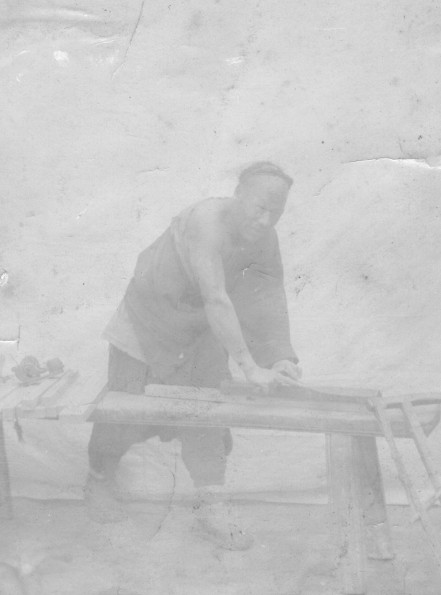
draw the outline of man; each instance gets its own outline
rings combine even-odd
[[[121,305],[104,333],[110,344],[108,389],[143,394],[145,385],[150,382],[216,388],[222,380],[229,377],[228,357],[235,361],[249,382],[265,390],[274,385],[292,385],[299,377],[298,360],[291,345],[282,267],[275,225],[283,212],[292,181],[279,167],[269,162],[259,162],[242,171],[233,197],[205,199],[186,209],[174,218],[169,228],[151,245],[139,255],[134,274]],[[250,541],[231,520],[224,507],[213,503],[213,488],[224,483],[227,457],[233,447],[230,429],[137,426],[133,425],[95,424],[89,446],[90,472],[86,494],[91,512],[102,521],[118,520],[125,514],[112,495],[114,477],[119,461],[132,444],[157,436],[162,440],[180,439],[182,447],[182,458],[198,491],[198,502],[194,508],[201,526],[221,544],[232,549],[248,548]]]

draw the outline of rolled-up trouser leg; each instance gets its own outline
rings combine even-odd
[[[158,429],[152,426],[125,424],[115,424],[95,423],[92,432],[88,447],[89,461],[90,468],[98,474],[104,474],[108,479],[114,476],[120,460],[133,444],[145,441],[158,434]]]
[[[158,429],[152,426],[125,424],[113,424],[95,423],[92,432],[88,448],[90,468],[97,473],[105,475],[109,478],[113,476],[121,458],[133,444],[144,441],[158,433]],[[110,345],[108,368],[108,390],[122,391],[140,395],[148,381],[149,370],[147,365]]]
[[[177,436],[181,441],[182,447],[182,459],[193,480],[195,487],[202,487],[224,484],[227,461],[227,457],[232,449],[232,438],[230,430],[225,428],[181,428],[176,428]],[[222,380],[229,377],[228,356],[225,350],[217,339],[213,335],[209,330],[200,337],[191,355],[179,369],[167,379],[167,383],[188,385],[211,388],[219,387]]]
[[[179,436],[182,446],[182,458],[196,488],[217,485],[223,485],[225,481],[225,477],[227,460],[227,456],[231,452],[232,444],[231,434],[229,429],[219,428],[179,428]]]

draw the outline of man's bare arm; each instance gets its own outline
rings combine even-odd
[[[189,226],[188,233],[190,260],[195,277],[200,289],[208,321],[213,332],[230,355],[245,373],[250,369],[257,366],[252,357],[246,344],[235,309],[225,289],[225,277],[221,253],[222,247],[222,241],[221,233],[212,219],[213,214],[195,214]]]
[[[200,289],[208,322],[213,332],[232,358],[240,367],[249,381],[262,386],[268,386],[273,383],[282,384],[292,384],[293,380],[277,371],[260,368],[253,359],[243,336],[242,329],[233,304],[226,291],[225,284],[225,277],[222,259],[222,232],[212,219],[214,215],[196,214],[193,219],[188,230],[189,252],[192,268]]]

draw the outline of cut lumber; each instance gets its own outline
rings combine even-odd
[[[24,396],[21,401],[20,405],[25,408],[31,409],[38,405],[45,394],[50,391],[61,383],[68,372],[64,372],[62,375],[54,378],[48,378],[46,379],[38,385],[34,386],[40,386],[40,390]]]
[[[56,419],[64,405],[61,398],[72,388],[79,376],[78,371],[68,370],[39,397],[36,404],[29,406],[27,402],[23,402],[17,407],[16,412],[17,417],[23,418],[42,419]]]
[[[97,404],[107,392],[107,373],[92,374],[78,381],[75,385],[73,389],[69,391],[68,398],[64,401],[59,413],[59,420],[66,423],[75,423],[87,420],[95,408]]]
[[[28,385],[27,386],[19,384],[16,387],[1,403],[1,408],[2,418],[5,420],[11,421],[15,419],[15,412],[17,407],[24,401],[32,402],[37,399],[38,399],[39,395],[52,385],[57,380],[51,379],[49,385],[47,380],[38,384]]]
[[[322,393],[305,386],[294,387],[294,390],[289,389],[285,393],[278,390],[271,391],[267,394],[258,392],[248,384],[230,384],[228,390],[224,384],[222,389],[205,388],[156,384],[150,384],[145,387],[145,395],[149,397],[159,397],[165,399],[183,400],[187,401],[240,404],[250,407],[267,408],[273,409],[278,406],[282,408],[306,408],[310,410],[327,411],[346,411],[350,413],[355,412],[364,414],[370,406],[370,396],[377,394],[367,390],[365,395],[361,396],[360,392],[354,393],[355,389],[350,389],[347,395],[339,395],[336,388],[326,390],[331,392]]]
[[[306,400],[309,402],[316,400],[327,400],[332,399],[332,401],[368,403],[370,399],[374,398],[379,391],[376,390],[346,387],[310,386],[300,382],[294,386],[278,386],[270,390],[268,394],[264,393],[248,383],[239,381],[226,381],[221,384],[220,393],[227,395],[243,395],[248,397],[252,400],[272,399],[293,400]]]

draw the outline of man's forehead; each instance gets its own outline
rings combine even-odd
[[[266,198],[271,201],[278,202],[285,199],[289,191],[289,186],[284,180],[279,177],[267,174],[260,174],[251,176],[244,182],[244,186],[252,192],[257,197]]]

